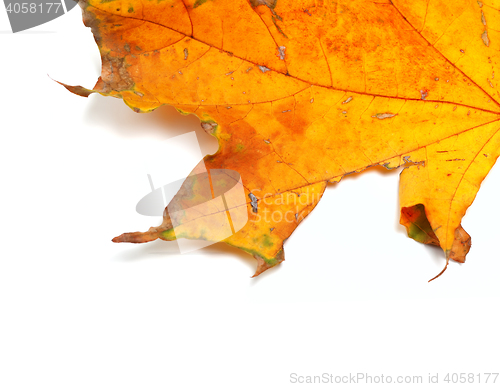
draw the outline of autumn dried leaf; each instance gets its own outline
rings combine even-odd
[[[256,275],[284,260],[283,243],[318,203],[328,183],[337,182],[344,176],[379,164],[392,169],[404,165],[400,183],[401,222],[416,241],[442,246],[447,258],[463,262],[470,247],[470,238],[461,226],[461,220],[500,152],[500,96],[498,84],[500,52],[500,3],[496,0],[475,1],[469,0],[394,0],[334,2],[319,0],[90,0],[81,2],[85,24],[91,28],[102,55],[102,74],[93,90],[67,86],[71,91],[84,96],[91,92],[122,98],[135,112],[149,112],[165,104],[174,106],[179,112],[198,115],[206,132],[218,138],[219,151],[203,159],[208,170],[230,169],[239,172],[247,196],[245,205],[249,220],[242,229],[223,241],[253,255],[259,261]],[[175,231],[167,211],[162,225],[143,233],[126,233],[113,240],[119,242],[145,242],[157,239],[171,240],[179,236],[196,239],[216,240],[219,236],[207,216],[192,217]],[[166,210],[197,200],[196,180],[174,197]],[[280,214],[272,218],[264,214]]]

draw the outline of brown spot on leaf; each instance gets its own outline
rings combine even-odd
[[[481,38],[482,39],[484,44],[485,44],[488,48],[490,43],[487,31],[486,30],[482,33]]]
[[[284,46],[279,46],[278,49],[278,55],[280,59],[280,60],[284,60],[285,58],[285,53],[286,47]]]
[[[201,126],[207,133],[212,134],[217,126],[217,123],[213,122],[203,122],[202,121]]]
[[[277,0],[249,0],[252,7],[257,7],[261,5],[264,5],[271,9],[274,9],[277,3]]]
[[[371,117],[374,118],[378,118],[379,120],[388,119],[386,118],[391,118],[397,115],[398,114],[388,113],[378,113],[375,115]]]
[[[101,75],[95,87],[95,90],[100,92],[107,93],[114,91],[121,91],[130,89],[135,84],[127,70],[126,59],[114,57],[107,55],[102,57],[102,70]]]

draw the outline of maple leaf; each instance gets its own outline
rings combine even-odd
[[[339,182],[343,176],[380,164],[390,169],[404,166],[400,182],[401,222],[414,240],[441,246],[446,256],[446,266],[450,258],[463,263],[470,246],[470,238],[461,226],[461,220],[500,152],[500,95],[498,88],[500,49],[500,14],[497,1],[393,0],[336,2],[317,0],[101,0],[80,1],[85,24],[91,28],[102,56],[102,74],[93,90],[67,85],[68,90],[85,96],[93,92],[120,98],[136,112],[149,112],[165,104],[174,106],[180,113],[198,115],[205,130],[219,140],[219,151],[203,159],[208,170],[231,170],[239,172],[247,198],[242,205],[250,221],[224,241],[251,254],[259,261],[256,275],[284,260],[283,243],[318,203],[328,183]],[[162,224],[146,232],[126,233],[113,240],[117,242],[145,242],[157,239],[171,240],[177,237],[212,240],[221,237],[207,213],[194,215],[174,229],[170,210],[199,203],[200,179],[189,180],[169,204]]]

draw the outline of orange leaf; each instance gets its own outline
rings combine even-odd
[[[239,172],[246,200],[234,206],[246,208],[247,223],[223,241],[252,254],[259,261],[256,275],[284,260],[283,243],[319,201],[328,183],[339,182],[343,176],[380,164],[390,169],[404,165],[400,186],[401,223],[408,228],[409,236],[421,242],[440,245],[447,257],[463,262],[470,246],[470,238],[459,223],[500,152],[500,98],[498,78],[500,74],[500,14],[497,1],[397,0],[330,2],[319,0],[101,0],[80,1],[86,26],[91,27],[102,56],[102,74],[93,90],[66,86],[73,92],[83,95],[93,92],[121,98],[136,112],[148,112],[168,103],[181,112],[199,117],[205,130],[219,140],[219,151],[203,159],[208,171],[231,170]],[[173,212],[200,204],[200,193],[207,178],[190,179],[167,207],[163,224],[144,233],[129,233],[113,239],[118,242],[145,242],[159,238],[169,240],[179,237],[220,241],[219,215],[230,210],[215,206],[197,214],[182,210],[182,223],[172,219]]]

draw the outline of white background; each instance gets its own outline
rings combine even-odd
[[[87,99],[73,95],[47,77],[92,88],[101,70],[98,50],[90,31],[82,25],[80,8],[45,25],[12,35],[3,6],[0,10],[1,67],[0,160],[1,165],[0,330],[0,386],[102,387],[207,386],[292,386],[290,374],[307,375],[363,373],[394,376],[439,374],[441,379],[449,372],[500,372],[499,305],[500,295],[498,233],[500,169],[497,165],[485,180],[473,206],[468,211],[462,225],[472,236],[473,246],[465,264],[451,263],[445,275],[430,284],[426,282],[440,271],[445,263],[440,249],[423,246],[406,237],[404,228],[398,225],[398,172],[365,171],[328,188],[321,202],[285,244],[286,262],[252,280],[256,263],[251,256],[222,243],[185,255],[179,254],[175,244],[159,241],[143,245],[115,244],[110,240],[123,232],[144,231],[160,221],[136,214],[135,205],[150,189],[146,174],[159,169],[168,181],[188,174],[198,161],[195,142],[168,148],[169,138],[196,130],[203,154],[216,152],[217,141],[204,133],[196,116],[182,117],[171,108],[161,108],[151,114],[135,114],[121,100],[92,95]]]

